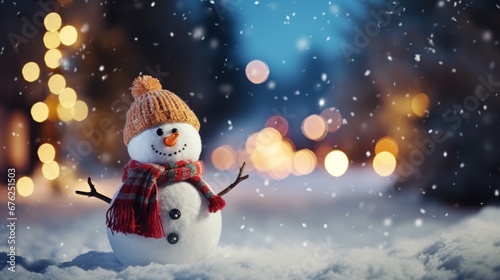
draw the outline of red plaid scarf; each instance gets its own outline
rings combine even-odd
[[[158,202],[158,183],[175,182],[185,181],[190,183],[200,191],[209,200],[209,212],[213,213],[222,209],[225,205],[225,201],[211,191],[207,184],[200,179],[205,170],[202,161],[179,161],[165,166],[131,160],[124,168],[124,172],[122,178],[123,184],[113,203],[107,212],[106,219],[106,223],[112,232],[118,232],[136,234],[147,237],[160,238],[165,237],[165,233],[163,227],[160,215],[160,208]]]

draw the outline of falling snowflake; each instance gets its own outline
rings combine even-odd
[[[422,219],[418,218],[417,218],[414,223],[416,227],[421,227],[423,223]]]

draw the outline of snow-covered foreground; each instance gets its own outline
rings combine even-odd
[[[16,272],[12,273],[6,269],[6,253],[2,252],[0,259],[2,267],[0,279],[246,279],[500,279],[500,208],[490,206],[478,211],[471,209],[460,209],[421,200],[412,192],[392,193],[386,190],[387,181],[364,171],[354,170],[338,179],[321,173],[303,177],[290,177],[284,180],[267,182],[254,176],[240,185],[225,197],[228,204],[223,213],[223,231],[219,248],[207,260],[189,265],[163,265],[153,264],[143,267],[125,267],[119,264],[111,251],[105,232],[104,222],[105,204],[97,200],[69,194],[55,199],[42,191],[30,198],[32,202],[18,207],[17,247]],[[231,180],[209,173],[205,179],[217,189],[221,189]],[[119,180],[94,180],[95,185],[109,195]],[[86,189],[86,183],[82,182],[73,188]],[[2,242],[1,251],[7,251],[6,242]],[[3,237],[8,229],[1,227]]]

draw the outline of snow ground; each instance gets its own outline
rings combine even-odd
[[[117,262],[108,244],[104,224],[105,203],[72,194],[73,189],[86,189],[85,181],[80,182],[67,194],[56,197],[40,190],[34,195],[18,202],[17,263],[15,274],[6,269],[6,242],[2,242],[0,249],[1,279],[226,279],[500,279],[500,208],[489,206],[482,209],[461,209],[422,200],[411,191],[396,193],[386,190],[389,181],[366,171],[352,169],[345,176],[334,178],[320,172],[304,177],[290,177],[284,180],[267,182],[255,175],[225,196],[228,205],[223,211],[223,230],[219,248],[206,260],[188,265],[163,265],[153,264],[143,267],[124,267]],[[216,189],[221,189],[231,181],[226,174],[210,172],[204,178]],[[93,179],[98,189],[110,196],[119,184],[118,179],[106,180]],[[2,236],[7,236],[7,228],[2,226]],[[3,199],[1,207],[6,207]]]

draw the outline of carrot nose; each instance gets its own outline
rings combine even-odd
[[[164,141],[165,145],[170,147],[175,145],[176,143],[176,141],[179,135],[179,132],[175,132],[164,139]]]

